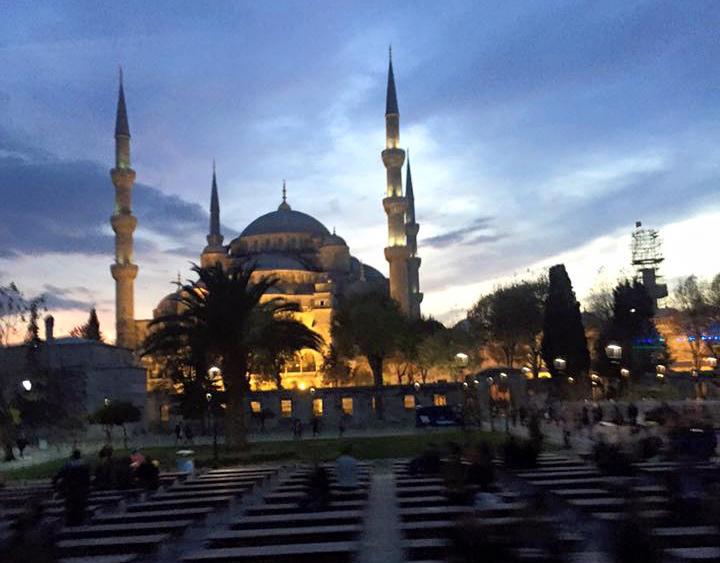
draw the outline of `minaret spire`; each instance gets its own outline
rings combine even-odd
[[[223,262],[226,252],[223,243],[224,238],[221,233],[220,224],[220,208],[217,181],[215,160],[213,158],[213,169],[211,187],[210,210],[209,233],[206,238],[208,243],[201,255],[201,267],[208,267],[213,265],[218,262]]]
[[[419,226],[415,219],[415,211],[414,192],[410,165],[409,148],[408,150],[405,195],[407,203],[407,208],[405,218],[405,228],[408,248],[409,252],[408,267],[409,303],[411,317],[416,318],[420,318],[420,304],[423,298],[423,294],[419,290],[419,271],[421,260],[417,255],[417,235],[419,230]]]
[[[134,349],[136,345],[134,310],[134,281],[138,272],[138,266],[133,263],[133,235],[138,221],[132,213],[131,194],[136,175],[131,167],[130,148],[130,136],[124,90],[122,68],[120,68],[118,97],[115,134],[115,167],[111,171],[111,176],[115,189],[115,210],[111,218],[111,225],[115,235],[115,262],[111,266],[111,273],[116,283],[116,342],[118,346]]]
[[[410,316],[412,313],[408,280],[408,266],[409,250],[407,244],[405,217],[407,209],[407,199],[403,196],[402,169],[405,159],[405,152],[399,147],[400,141],[399,116],[391,50],[389,56],[388,77],[385,118],[386,128],[386,148],[382,152],[382,159],[386,169],[386,196],[383,200],[383,206],[388,218],[388,244],[385,250],[385,257],[389,263],[390,275],[390,295],[399,303],[401,310]]]

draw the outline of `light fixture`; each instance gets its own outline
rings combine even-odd
[[[666,374],[666,368],[664,365],[660,364],[659,363],[656,367],[656,373]]]
[[[566,360],[560,357],[553,359],[553,366],[559,371],[564,371],[567,365],[567,364]]]
[[[507,378],[507,373],[503,372],[501,372],[500,375],[501,378],[503,379]]]
[[[413,384],[415,391],[419,391],[420,390],[421,384],[417,381]]]
[[[219,376],[221,372],[220,368],[216,366],[211,366],[208,370],[208,375],[213,379]]]
[[[619,361],[622,357],[622,348],[619,344],[612,343],[605,346],[605,353],[609,360],[614,361]]]
[[[566,379],[568,379],[568,383],[572,384],[576,381],[575,380],[572,376],[570,376]]]
[[[316,392],[316,388],[314,387],[310,387],[309,391],[313,396]]]
[[[304,391],[306,388],[306,384],[304,382],[300,382],[298,386],[298,387],[300,391]]]
[[[211,401],[212,397],[212,394],[208,392],[207,394],[206,392],[206,399],[208,402]]]
[[[24,379],[21,383],[22,387],[28,392],[32,390],[32,382],[28,379]]]
[[[625,378],[629,377],[630,375],[630,371],[626,368],[621,368],[620,371],[620,375]]]

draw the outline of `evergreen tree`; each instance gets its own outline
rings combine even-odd
[[[559,264],[550,268],[548,294],[546,299],[541,350],[543,360],[554,377],[569,376],[577,377],[588,373],[590,363],[590,357],[579,305],[572,287],[570,279],[563,264]],[[566,368],[564,373],[559,373],[554,364],[555,358],[563,358],[566,362]]]
[[[92,308],[90,312],[88,320],[85,324],[75,327],[71,330],[70,335],[77,338],[82,338],[88,340],[93,340],[101,342],[105,340],[100,330],[99,320],[97,316],[96,309]]]

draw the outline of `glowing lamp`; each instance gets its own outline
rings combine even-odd
[[[556,370],[560,371],[564,371],[567,365],[567,363],[565,359],[558,357],[553,360],[553,364]]]
[[[208,369],[208,375],[212,378],[216,378],[220,375],[221,371],[217,366],[213,366]]]
[[[626,368],[622,368],[620,371],[620,375],[624,378],[626,378],[630,376],[630,371]]]
[[[619,361],[622,357],[622,347],[617,344],[608,344],[605,348],[605,353],[609,360],[614,361]]]
[[[21,384],[25,391],[29,391],[28,392],[32,390],[32,382],[28,379],[26,379],[22,381]]]

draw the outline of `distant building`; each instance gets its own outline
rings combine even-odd
[[[36,357],[38,363],[37,367],[50,377],[62,378],[62,384],[72,398],[72,408],[80,411],[73,414],[84,418],[104,405],[106,401],[129,401],[145,413],[147,400],[145,369],[139,365],[132,351],[107,344],[102,342],[71,337],[54,338],[51,330],[46,330],[46,339],[40,342]],[[28,363],[28,344],[19,344],[0,348],[0,376],[11,379],[19,387],[24,379],[28,378],[32,370]]]

